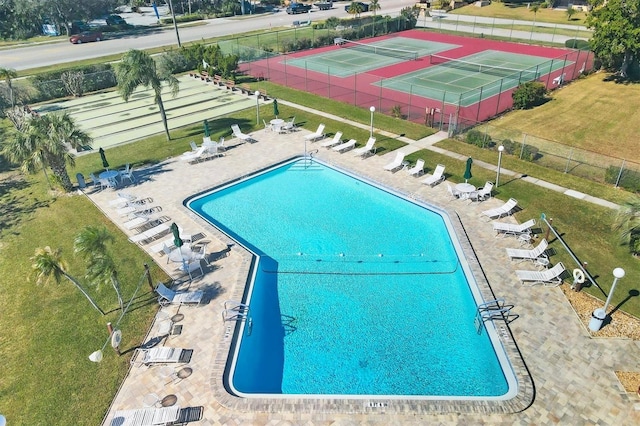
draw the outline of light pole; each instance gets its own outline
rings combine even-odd
[[[260,93],[259,91],[255,91],[254,96],[255,94],[256,102],[256,123],[258,126],[259,122],[259,99]]]
[[[501,163],[502,154],[504,150],[504,146],[502,145],[501,144],[498,148],[499,155],[498,162],[497,170],[496,183],[496,189],[499,185],[499,179],[500,175]]]
[[[174,9],[172,4],[172,0],[169,0],[169,6],[171,11],[173,23],[174,23],[174,27],[176,34],[178,45],[178,47],[181,47],[181,43],[179,35],[177,23],[176,21]]]
[[[371,106],[369,110],[370,110],[371,115],[370,128],[370,137],[373,137],[373,120],[374,116],[375,108],[374,106]]]
[[[599,331],[606,316],[606,311],[616,287],[618,280],[624,277],[625,273],[624,269],[618,267],[613,270],[614,280],[603,308],[598,308],[592,313],[592,317],[589,324],[589,329],[592,331]]]

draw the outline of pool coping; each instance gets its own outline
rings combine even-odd
[[[507,356],[517,381],[517,392],[514,398],[503,400],[484,400],[393,398],[376,397],[350,398],[287,397],[277,398],[262,397],[252,398],[244,398],[231,394],[223,380],[230,361],[229,354],[241,327],[240,322],[233,325],[225,324],[225,331],[221,340],[217,342],[210,377],[210,384],[212,393],[217,402],[225,408],[242,412],[254,412],[337,413],[360,414],[385,413],[394,414],[437,414],[441,413],[472,414],[504,414],[517,413],[525,410],[533,403],[535,396],[535,385],[506,320],[499,328],[505,331],[496,334]],[[446,206],[404,192],[371,178],[332,163],[320,160],[320,162],[392,193],[425,205],[434,207],[447,214],[483,299],[488,301],[497,299],[488,281],[461,220],[456,211]],[[236,244],[233,249],[242,257],[241,268],[228,299],[240,301],[244,300],[247,285],[252,278],[254,265],[257,259],[254,254],[205,220],[187,207],[189,201],[213,190],[239,181],[262,171],[270,169],[302,157],[297,154],[288,158],[245,173],[230,180],[193,195],[183,200],[181,208],[213,236],[230,244]]]

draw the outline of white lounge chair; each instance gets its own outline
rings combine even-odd
[[[353,151],[355,155],[364,158],[375,153],[376,149],[375,146],[376,138],[371,136],[363,147],[357,148]]]
[[[426,177],[422,182],[423,183],[432,187],[440,183],[445,180],[444,170],[445,172],[445,166],[441,164],[438,164],[435,169],[433,174]]]
[[[189,152],[184,154],[179,158],[183,161],[191,163],[195,163],[201,161],[208,156],[208,148],[204,143],[198,150],[194,152]]]
[[[552,268],[541,271],[521,270],[516,270],[516,274],[523,285],[526,283],[531,286],[538,284],[549,286],[557,286],[561,284],[563,280],[559,277],[565,272],[565,268],[561,261]]]
[[[322,147],[329,148],[339,144],[342,142],[341,138],[343,133],[341,132],[337,132],[334,136],[334,138],[325,142],[320,145]]]
[[[384,170],[390,171],[393,172],[404,167],[405,166],[404,161],[405,153],[403,152],[398,152],[396,155],[395,159],[391,162],[384,166]]]
[[[166,221],[160,224],[139,234],[133,236],[128,239],[134,243],[138,243],[142,244],[151,240],[153,240],[164,234],[170,230],[170,227]]]
[[[424,164],[425,164],[424,160],[420,159],[418,159],[413,167],[407,169],[407,173],[412,176],[417,176],[415,177],[422,175],[424,172]]]
[[[486,210],[480,214],[490,219],[494,218],[498,218],[510,215],[514,209],[517,205],[517,200],[510,198],[503,206],[492,209]]]
[[[140,348],[136,349],[134,354],[131,360],[131,364],[135,366],[157,364],[180,363],[189,363],[193,351],[180,348],[162,347],[155,347],[157,348],[144,349]]]
[[[111,422],[111,426],[150,426],[154,425],[158,426],[169,425],[177,422],[178,421],[181,409],[180,406],[169,406],[171,407],[149,408],[115,411],[114,416]]]
[[[320,124],[315,132],[307,135],[304,138],[305,140],[310,141],[315,141],[319,139],[324,138],[324,132],[325,126],[324,124]]]
[[[181,291],[177,292],[170,289],[162,283],[159,283],[155,290],[159,294],[158,301],[160,305],[165,306],[172,304],[183,305],[199,305],[204,295],[204,291]]]
[[[129,230],[137,228],[149,222],[150,218],[146,216],[136,216],[136,217],[128,221],[123,224],[124,227]]]
[[[541,257],[547,257],[544,254],[548,246],[546,239],[542,239],[538,245],[534,248],[529,250],[527,249],[519,249],[507,248],[506,250],[509,257],[513,260],[521,260],[519,261],[528,260],[534,261]]]
[[[493,222],[493,228],[496,232],[496,236],[501,235],[505,236],[510,235],[518,236],[522,234],[526,234],[530,233],[531,229],[536,223],[536,219],[531,219],[521,224],[515,224],[500,222]]]
[[[232,130],[234,136],[241,140],[246,142],[250,142],[254,140],[248,135],[242,132],[237,124],[235,124],[231,126]]]
[[[346,142],[336,146],[332,148],[334,151],[342,153],[351,149],[356,146],[356,140],[354,139],[350,139],[350,140]]]

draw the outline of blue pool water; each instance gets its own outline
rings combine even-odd
[[[250,308],[251,324],[245,323],[234,351],[228,380],[235,393],[245,396],[318,395],[500,398],[511,392],[507,377],[513,377],[500,345],[495,348],[486,330],[478,334],[474,321],[477,303],[474,298],[475,283],[467,268],[447,217],[316,162],[308,168],[295,161],[189,201],[189,207],[223,231],[260,256],[254,281],[245,293]]]

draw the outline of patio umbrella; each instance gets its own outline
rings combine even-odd
[[[472,158],[468,158],[466,164],[466,168],[464,173],[465,183],[472,177],[471,168],[473,162]]]
[[[204,135],[205,137],[209,137],[210,135],[210,133],[208,125],[208,122],[205,118],[204,123]]]
[[[99,152],[102,162],[104,168],[108,170],[109,166],[109,164],[106,158],[106,156],[105,152],[102,147],[99,150]]]
[[[276,117],[277,118],[279,114],[278,103],[277,99],[274,99],[273,102],[273,110],[274,114]]]
[[[171,229],[174,239],[174,245],[179,248],[183,246],[183,241],[181,240],[180,235],[179,229],[176,223],[175,222],[171,224]]]

